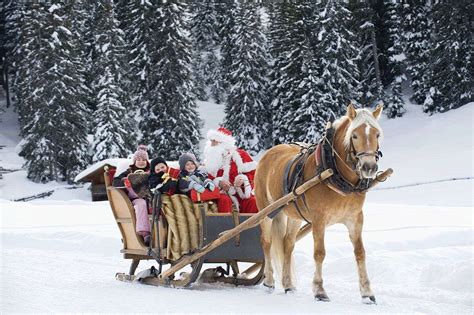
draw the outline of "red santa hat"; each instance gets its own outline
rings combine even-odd
[[[216,130],[212,130],[214,129],[209,130],[207,134],[207,139],[209,140],[213,140],[217,141],[221,143],[225,146],[229,148],[235,146],[235,139],[232,134],[232,132],[227,129],[223,127],[220,127]]]

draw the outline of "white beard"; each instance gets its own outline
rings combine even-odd
[[[204,149],[204,156],[205,160],[204,162],[204,166],[208,173],[215,177],[219,169],[223,168],[226,157],[230,155],[230,152],[225,148],[221,146],[211,146],[210,143],[207,143]]]

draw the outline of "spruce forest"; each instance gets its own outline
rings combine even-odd
[[[239,145],[254,155],[276,144],[295,141],[316,142],[321,137],[327,120],[344,114],[350,101],[358,107],[373,107],[383,102],[387,118],[403,119],[405,98],[419,105],[427,115],[446,112],[473,101],[472,39],[474,4],[471,0],[445,1],[381,1],[328,0],[316,1],[192,1],[170,0],[29,1],[3,0],[0,6],[0,50],[3,74],[1,82],[18,114],[23,138],[20,155],[24,157],[29,178],[35,182],[72,181],[75,175],[92,163],[109,158],[126,157],[141,143],[147,144],[149,153],[176,160],[183,151],[199,154],[202,120],[198,113],[198,101],[209,101],[222,104],[225,114],[223,125],[234,133]]]

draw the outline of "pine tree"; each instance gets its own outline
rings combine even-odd
[[[405,47],[404,51],[407,57],[407,72],[410,76],[413,93],[412,99],[419,104],[423,104],[427,91],[425,83],[427,79],[426,75],[428,71],[429,57],[429,44],[431,31],[431,27],[429,17],[430,9],[424,0],[406,2],[403,5],[403,23]]]
[[[314,52],[313,33],[317,28],[316,23],[317,17],[314,13],[315,8],[307,4],[296,4],[284,2],[280,2],[273,5],[270,11],[271,19],[271,23],[269,36],[271,44],[270,52],[274,60],[271,73],[273,103],[272,101],[273,123],[273,143],[281,143],[295,141],[301,137],[300,130],[295,128],[294,118],[297,111],[302,106],[300,96],[305,93],[299,90],[306,85],[301,85],[305,77],[305,73],[301,71],[306,60],[304,60],[314,58]]]
[[[133,132],[131,119],[124,105],[124,96],[125,92],[122,90],[121,83],[125,75],[122,67],[124,64],[124,47],[123,32],[119,29],[117,19],[115,18],[114,5],[113,0],[108,0],[99,3],[96,12],[97,16],[96,18],[97,24],[95,30],[96,45],[95,50],[97,54],[94,67],[98,74],[97,80],[94,85],[97,102],[97,109],[94,114],[94,122],[95,128],[93,144],[93,161],[99,161],[107,158],[124,157],[132,148],[134,143],[133,138]]]
[[[200,139],[200,129],[201,123],[193,96],[193,88],[191,73],[191,47],[190,42],[186,35],[188,17],[185,4],[178,0],[162,2],[159,13],[157,27],[155,32],[159,42],[156,53],[160,58],[156,64],[152,65],[151,71],[153,79],[150,86],[150,101],[144,109],[144,118],[142,123],[143,141],[151,147],[151,153],[165,156],[169,159],[177,159],[184,152],[191,152],[198,154],[197,145]]]
[[[379,61],[379,49],[377,45],[375,25],[376,14],[370,2],[353,0],[349,3],[353,18],[351,22],[351,28],[355,33],[357,40],[358,53],[357,63],[360,75],[358,79],[360,83],[360,95],[357,100],[366,106],[370,106],[384,100],[383,88],[381,80]]]
[[[16,100],[14,103],[18,111],[20,127],[28,120],[28,111],[23,100],[28,93],[30,86],[25,83],[26,74],[29,70],[23,61],[25,57],[27,47],[32,47],[32,43],[26,44],[25,37],[25,33],[30,26],[25,20],[26,11],[27,7],[25,3],[13,0],[9,0],[2,3],[5,19],[5,40],[4,49],[6,49],[6,63],[8,67],[10,86],[10,90],[12,93],[12,99]]]
[[[236,49],[234,46],[234,42],[233,37],[236,31],[235,28],[235,22],[237,11],[237,4],[233,1],[230,2],[225,1],[221,2],[218,2],[216,6],[217,15],[218,33],[220,45],[221,60],[220,61],[220,80],[222,83],[222,87],[228,96],[232,83],[231,67],[235,56]]]
[[[325,110],[331,112],[337,117],[343,115],[347,106],[358,94],[358,71],[355,61],[357,54],[354,34],[347,27],[351,17],[351,13],[345,6],[344,1],[334,0],[327,0],[323,5],[322,10],[319,14],[320,18],[320,29],[317,35],[318,44],[317,47],[317,61],[319,66],[320,86],[321,99],[320,104]]]
[[[21,155],[25,157],[28,170],[28,178],[37,181],[62,180],[72,181],[74,175],[84,168],[88,161],[87,150],[87,110],[83,101],[85,93],[83,70],[78,54],[78,34],[73,31],[74,12],[73,3],[61,5],[32,4],[25,17],[26,35],[31,46],[27,47],[26,58],[25,62],[30,68],[25,81],[30,84],[33,92],[25,97],[25,105],[31,110],[30,115],[31,120],[24,125],[21,132],[24,139]]]
[[[225,126],[235,134],[238,145],[244,148],[254,155],[266,148],[269,136],[267,132],[270,120],[268,106],[269,101],[266,92],[269,86],[267,78],[268,66],[265,37],[261,30],[261,21],[254,3],[247,2],[240,5],[235,22],[236,32],[233,38],[233,45],[236,49],[236,54],[230,69],[232,85],[227,100],[225,111]]]
[[[302,69],[303,79],[299,86],[299,93],[298,97],[302,102],[293,115],[295,117],[292,123],[295,129],[294,133],[295,139],[293,140],[309,143],[315,143],[321,139],[324,132],[326,123],[329,119],[327,111],[320,105],[322,96],[320,92],[320,85],[317,66],[314,60],[309,56],[304,61]]]
[[[133,123],[140,125],[147,114],[146,109],[155,105],[150,97],[151,90],[155,83],[156,76],[153,72],[153,65],[157,64],[161,58],[158,52],[162,40],[157,34],[156,29],[160,26],[159,13],[159,4],[155,2],[143,1],[125,1],[122,5],[122,27],[124,27],[126,41],[128,49],[128,68],[126,89],[130,96],[126,105],[130,113],[135,113],[136,118]],[[143,135],[139,135],[139,139],[143,141]]]
[[[402,83],[406,78],[403,72],[404,61],[406,57],[403,51],[402,22],[401,10],[402,10],[401,4],[397,2],[387,2],[387,12],[389,19],[388,23],[389,23],[388,33],[390,42],[390,46],[387,51],[388,59],[388,65],[393,79],[389,87],[391,94],[387,99],[387,103],[385,105],[385,111],[388,118],[401,117],[406,111],[404,107],[404,102],[402,99]]]
[[[429,78],[427,84],[429,91],[423,106],[423,110],[430,113],[441,112],[456,108],[474,100],[472,90],[473,82],[472,59],[472,13],[474,9],[474,5],[471,1],[463,0],[462,1],[450,2],[441,1],[435,4],[432,9],[433,17],[434,33],[431,39]]]
[[[218,28],[216,14],[215,2],[208,0],[194,3],[192,10],[194,13],[192,20],[192,26],[191,31],[193,39],[193,43],[195,54],[193,61],[194,80],[196,88],[196,92],[198,99],[204,101],[208,100],[207,86],[214,85],[214,81],[219,78],[215,76],[216,71],[219,67],[218,60],[216,54],[217,45],[219,40],[217,32]],[[218,93],[219,89],[214,88],[214,94]],[[222,98],[218,94],[217,98]]]
[[[380,72],[380,76],[384,89],[388,88],[390,84],[393,80],[393,76],[389,64],[388,50],[391,44],[389,33],[390,23],[390,17],[387,10],[388,3],[393,0],[388,1],[378,0],[376,1],[370,1],[370,5],[374,12],[373,20],[375,28],[375,34],[378,51],[378,59]]]

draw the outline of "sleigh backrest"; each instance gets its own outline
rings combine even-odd
[[[104,177],[108,198],[114,217],[122,236],[123,248],[121,252],[125,254],[125,258],[131,258],[130,255],[140,255],[147,256],[147,248],[143,242],[141,237],[137,235],[135,228],[136,224],[135,210],[130,200],[124,191],[111,185],[111,181],[108,172],[107,168],[104,173]]]

